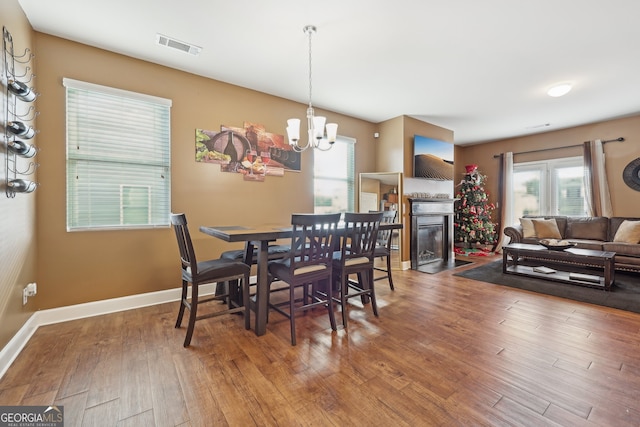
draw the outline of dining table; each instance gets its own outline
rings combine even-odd
[[[265,335],[268,316],[269,302],[268,255],[269,243],[279,239],[291,238],[292,228],[290,224],[263,224],[259,225],[236,225],[214,226],[200,226],[199,231],[207,235],[212,236],[227,242],[243,242],[247,245],[256,244],[257,248],[257,264],[256,291],[254,300],[252,304],[255,312],[255,334],[259,336]],[[380,230],[386,229],[395,230],[402,229],[402,223],[380,223]]]

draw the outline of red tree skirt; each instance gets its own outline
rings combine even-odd
[[[454,250],[455,254],[465,256],[488,256],[493,254],[493,253],[490,249],[482,248],[468,248],[454,247]]]

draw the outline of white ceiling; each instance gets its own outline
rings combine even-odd
[[[301,28],[310,23],[319,28],[313,39],[313,105],[377,123],[405,114],[454,131],[455,144],[476,143],[581,125],[640,113],[640,0],[547,0],[525,1],[503,0],[269,0],[18,0],[35,30],[300,102],[308,102],[307,39]],[[199,57],[156,45],[156,32],[203,48]],[[552,84],[568,81],[575,86],[564,98],[550,98],[545,92]]]

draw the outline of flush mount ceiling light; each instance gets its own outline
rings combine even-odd
[[[572,87],[571,83],[561,83],[553,86],[547,91],[547,94],[552,97],[560,97],[566,94],[570,91]]]
[[[338,124],[332,123],[326,123],[326,139],[327,143],[320,145],[325,138],[325,117],[315,116],[311,100],[312,94],[312,53],[311,46],[312,36],[316,31],[316,27],[312,25],[308,25],[303,28],[304,33],[308,35],[308,39],[309,95],[309,101],[306,115],[308,124],[308,139],[305,145],[299,145],[300,135],[300,119],[294,118],[288,120],[287,132],[290,146],[296,151],[300,152],[305,150],[310,147],[324,151],[329,150],[336,141]]]

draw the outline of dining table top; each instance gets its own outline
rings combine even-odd
[[[228,242],[237,242],[251,240],[274,240],[282,238],[290,237],[292,228],[290,224],[262,224],[254,226],[237,225],[219,226],[201,226],[199,230],[205,234],[213,236]]]
[[[228,242],[238,242],[254,240],[275,240],[283,238],[291,237],[292,226],[289,224],[261,224],[259,225],[236,225],[214,226],[200,226],[200,231],[205,234],[215,237]],[[380,230],[386,230],[400,229],[403,227],[401,223],[380,223]]]

